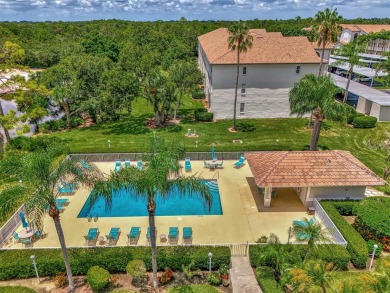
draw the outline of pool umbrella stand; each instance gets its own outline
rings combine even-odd
[[[214,145],[211,149],[211,159],[214,160],[216,159],[215,154],[215,148]]]

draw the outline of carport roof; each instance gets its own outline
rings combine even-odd
[[[329,187],[334,186],[367,186],[386,185],[386,182],[380,178],[357,159],[346,151],[277,151],[273,152],[258,152],[244,153],[252,172],[257,186],[262,187],[308,187],[325,186]]]

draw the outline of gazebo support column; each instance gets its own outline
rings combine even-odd
[[[270,207],[271,201],[271,195],[272,187],[265,187],[264,196],[264,207]]]

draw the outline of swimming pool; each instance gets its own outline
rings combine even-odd
[[[171,195],[165,199],[164,199],[157,195],[155,198],[156,202],[156,216],[169,216],[202,215],[223,215],[218,185],[217,180],[205,180],[204,183],[209,185],[212,196],[212,205],[210,211],[207,206],[203,206],[203,201],[194,193],[190,197],[186,191],[184,194],[180,194],[178,190],[173,190]],[[113,196],[111,209],[107,209],[104,198],[100,198],[91,206],[89,202],[89,196],[78,216],[78,218],[87,218],[88,215],[102,217],[125,217],[148,216],[147,207],[147,202],[146,198],[137,198],[125,190],[118,190]]]

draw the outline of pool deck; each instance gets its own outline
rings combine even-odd
[[[261,236],[268,236],[272,233],[276,234],[282,243],[286,243],[288,238],[288,229],[292,225],[292,221],[307,217],[306,209],[292,189],[283,189],[276,199],[272,200],[270,209],[264,208],[261,197],[257,190],[248,163],[238,170],[232,166],[235,161],[223,161],[224,168],[212,171],[203,167],[203,161],[191,161],[192,171],[188,172],[183,171],[183,176],[196,174],[206,179],[218,179],[220,197],[223,211],[223,215],[213,216],[157,216],[155,219],[157,231],[157,245],[170,245],[166,242],[160,242],[160,234],[168,234],[169,227],[175,226],[179,228],[179,239],[178,244],[182,244],[182,227],[192,226],[193,232],[193,244],[222,244],[254,242]],[[89,228],[99,228],[99,236],[107,236],[111,227],[118,227],[122,230],[116,246],[127,246],[127,235],[132,226],[141,226],[141,234],[137,245],[147,245],[146,234],[148,223],[148,217],[126,217],[100,218],[95,221],[77,217],[89,194],[88,190],[79,188],[74,195],[62,196],[69,199],[69,204],[61,214],[61,222],[67,246],[72,247],[85,246],[85,241],[83,236],[87,234]],[[33,247],[59,247],[58,237],[52,219],[46,214],[44,221],[45,238],[34,241]],[[115,162],[105,163],[97,162],[96,165],[105,173],[109,173],[115,166]],[[14,244],[10,242],[2,248],[22,248],[21,242]],[[102,246],[107,245],[105,241],[98,241],[95,246]]]

